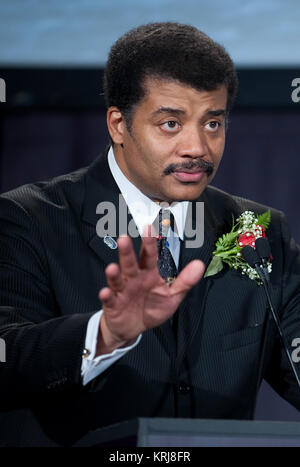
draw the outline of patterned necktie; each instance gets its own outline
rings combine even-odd
[[[159,235],[157,236],[158,254],[158,268],[161,276],[170,286],[174,279],[177,275],[177,269],[172,255],[168,247],[167,235],[170,225],[174,232],[174,216],[169,210],[165,210],[161,209],[159,212]]]

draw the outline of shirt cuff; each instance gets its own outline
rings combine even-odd
[[[95,357],[97,346],[97,341],[98,333],[101,317],[104,310],[100,310],[91,317],[88,322],[87,330],[81,368],[81,375],[83,379],[83,386],[87,384],[93,379],[102,373],[114,363],[122,357],[129,351],[138,345],[142,337],[141,333],[134,343],[129,346],[116,349],[111,353],[102,355]]]

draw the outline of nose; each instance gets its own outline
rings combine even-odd
[[[187,156],[195,158],[196,157],[201,157],[207,155],[208,151],[208,147],[205,135],[201,129],[202,128],[196,127],[198,128],[193,128],[188,131],[186,131],[180,148],[180,153],[182,157]]]

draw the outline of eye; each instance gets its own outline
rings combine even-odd
[[[179,123],[175,121],[168,121],[164,123],[160,126],[165,130],[170,132],[174,132],[178,130],[179,128]]]
[[[221,126],[221,123],[217,121],[212,121],[208,122],[205,126],[209,131],[217,131],[220,126]]]

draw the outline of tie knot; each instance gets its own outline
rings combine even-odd
[[[161,237],[167,237],[168,235],[169,228],[171,227],[174,232],[174,217],[171,211],[167,209],[161,209],[159,212],[159,226],[158,230],[160,238]]]

